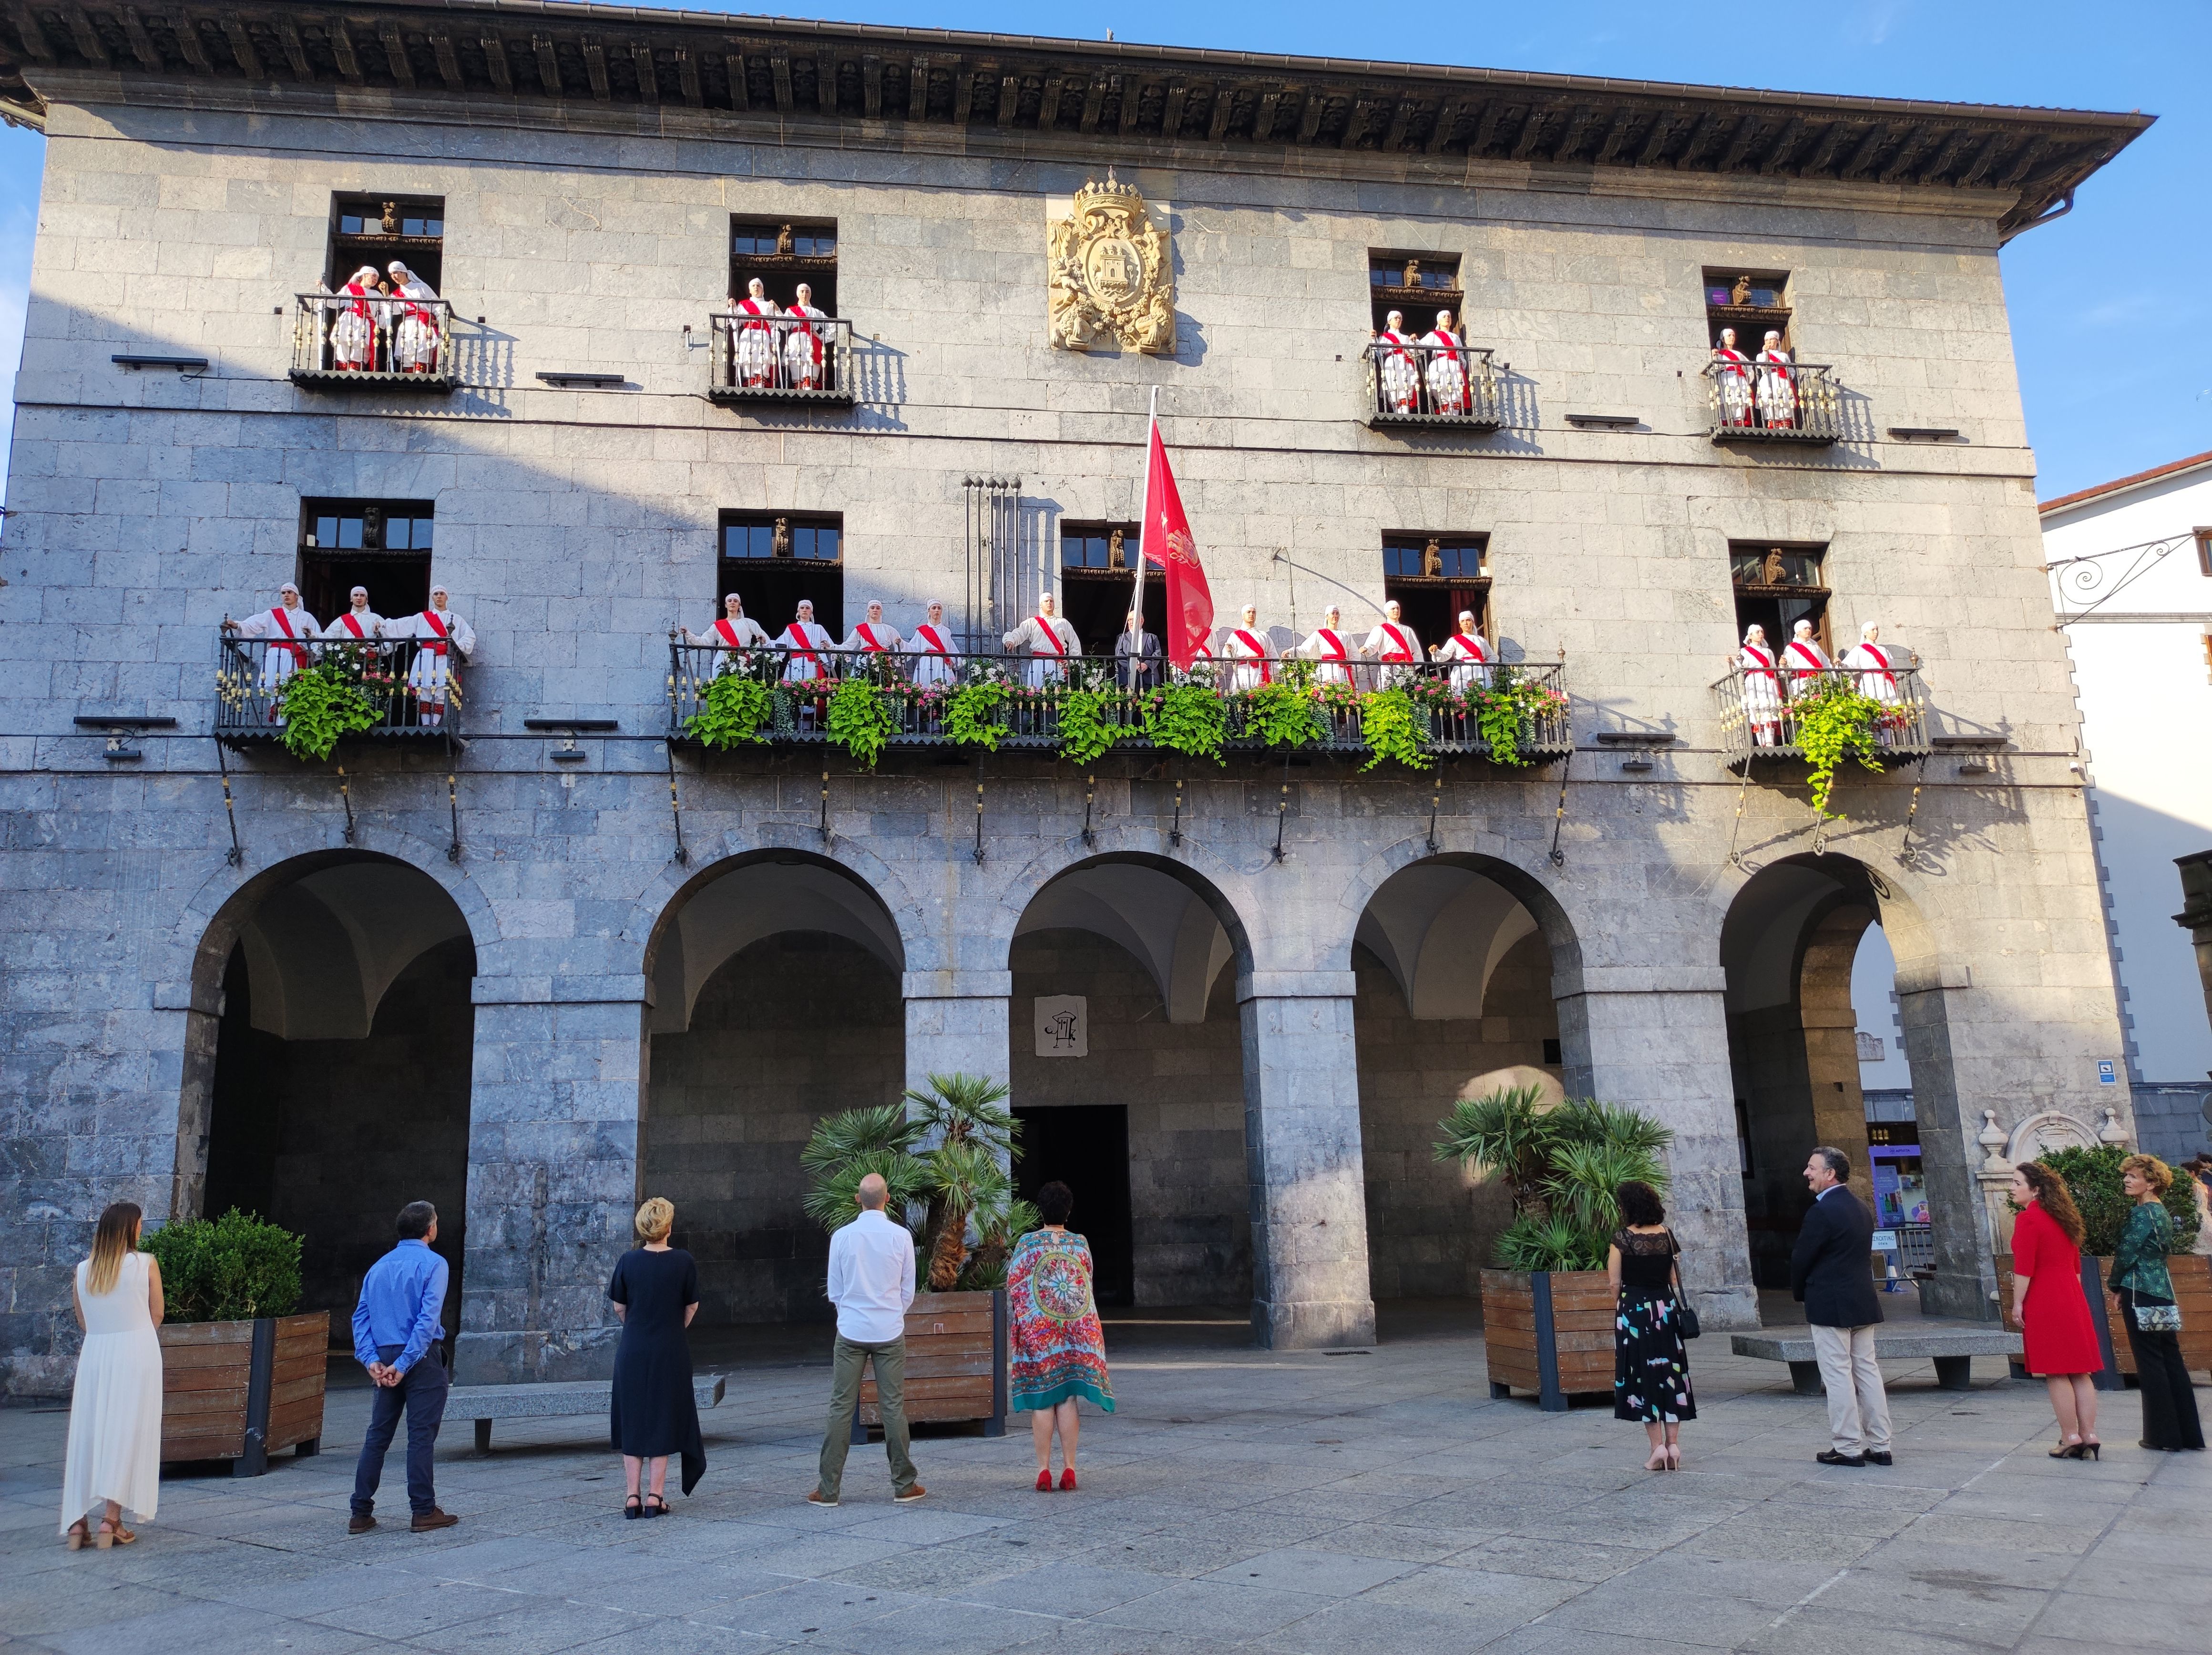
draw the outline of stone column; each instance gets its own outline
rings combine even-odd
[[[1717,1330],[1757,1327],[1759,1322],[1746,1234],[1741,1169],[1728,1044],[1723,967],[1586,967],[1554,981],[1568,1091],[1635,1107],[1659,1118],[1676,1134],[1667,1156],[1670,1173],[1669,1222],[1683,1246],[1682,1274],[1705,1324]]]
[[[1256,1337],[1272,1349],[1363,1346],[1375,1341],[1375,1317],[1369,1273],[1355,1039],[1353,973],[1256,973],[1238,980],[1254,1259],[1253,1321]]]
[[[2209,1015],[2212,1015],[2212,849],[2175,858],[2185,898],[2183,912],[2173,916],[2176,924],[2190,931],[2202,981]]]
[[[465,1288],[454,1368],[462,1384],[600,1378],[610,1375],[618,1329],[605,1294],[614,1262],[632,1243],[632,1217],[639,1199],[648,1006],[643,979],[477,979],[468,1175]]]
[[[903,973],[906,1086],[926,1090],[930,1074],[963,1073],[989,1076],[1005,1083],[1010,1077],[1010,1001],[1013,974],[1009,971],[945,971]]]
[[[1920,1287],[1923,1306],[1928,1313],[1977,1320],[1994,1319],[1998,1312],[1993,1256],[1998,1239],[1979,1175],[1992,1156],[1971,1151],[1970,1143],[1985,1149],[1978,1137],[1970,1137],[1966,1117],[1972,1104],[1962,1092],[1954,1037],[1952,1003],[1970,990],[1971,976],[1963,967],[1933,966],[1911,970],[1900,968],[1895,985],[1920,1136],[1923,1174],[1931,1209],[1934,1274]]]

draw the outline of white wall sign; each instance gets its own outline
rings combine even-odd
[[[1079,996],[1037,997],[1034,1003],[1035,1051],[1038,1057],[1081,1058],[1087,1056],[1088,1019],[1086,997]]]

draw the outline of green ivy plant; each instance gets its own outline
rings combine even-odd
[[[1155,746],[1225,765],[1223,750],[1227,734],[1226,708],[1223,700],[1209,687],[1194,683],[1170,687],[1160,692],[1145,708],[1144,722],[1146,737]]]
[[[1790,705],[1798,745],[1808,763],[1811,800],[1819,820],[1826,820],[1837,770],[1846,757],[1854,759],[1865,769],[1879,771],[1876,734],[1883,710],[1881,703],[1852,688],[1847,680],[1835,677],[1797,690]]]
[[[1261,739],[1269,748],[1296,748],[1320,743],[1328,732],[1313,697],[1291,684],[1277,682],[1261,685],[1243,698],[1247,732]]]
[[[995,752],[1005,732],[1000,718],[1009,700],[1009,688],[1002,682],[985,682],[962,685],[953,692],[945,705],[942,725],[945,737],[957,744],[977,746]]]
[[[284,682],[279,703],[284,745],[296,758],[326,761],[343,736],[375,727],[380,719],[379,711],[362,688],[357,674],[349,673],[334,661],[321,661],[295,671]]]
[[[726,750],[744,743],[764,743],[767,738],[760,733],[762,725],[769,722],[774,712],[774,692],[766,682],[733,674],[726,674],[710,682],[701,696],[700,710],[685,721],[685,733],[711,749]]]
[[[1360,705],[1363,733],[1370,754],[1360,768],[1361,774],[1371,770],[1389,758],[1410,769],[1423,770],[1432,767],[1434,761],[1428,752],[1429,720],[1404,689],[1389,689],[1366,695]]]
[[[1108,717],[1109,696],[1092,690],[1070,690],[1061,698],[1059,709],[1060,755],[1078,765],[1088,765],[1107,751],[1121,732],[1118,724]]]
[[[865,768],[872,769],[897,727],[896,716],[880,688],[863,677],[844,679],[830,698],[825,726],[830,741],[842,747]]]

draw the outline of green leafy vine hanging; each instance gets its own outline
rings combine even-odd
[[[1162,691],[1146,707],[1144,721],[1146,734],[1152,744],[1195,758],[1210,759],[1218,765],[1226,764],[1222,751],[1227,735],[1226,706],[1212,688],[1194,683],[1170,687]]]
[[[1314,698],[1291,683],[1267,683],[1249,693],[1243,701],[1247,732],[1274,749],[1296,748],[1316,744],[1325,738],[1328,731]]]
[[[825,728],[830,740],[845,749],[862,767],[872,769],[898,725],[892,708],[880,688],[863,677],[846,678],[830,697]]]
[[[1075,764],[1086,766],[1107,751],[1121,732],[1120,725],[1107,716],[1109,696],[1091,690],[1070,690],[1061,697],[1059,712],[1060,755]]]
[[[685,733],[711,749],[727,750],[743,743],[765,743],[761,727],[773,717],[775,697],[769,685],[759,680],[726,673],[709,682],[700,698],[700,710],[685,721]]]
[[[347,671],[335,661],[325,660],[295,670],[284,682],[279,703],[284,746],[297,758],[321,761],[328,759],[342,737],[375,727],[380,713],[362,687],[358,674]]]
[[[1425,711],[1415,706],[1411,696],[1402,688],[1372,693],[1363,699],[1360,706],[1363,733],[1370,754],[1360,768],[1361,774],[1372,770],[1388,758],[1411,770],[1431,768],[1434,760],[1428,752],[1429,720]]]
[[[1831,679],[1797,690],[1790,705],[1797,744],[1808,763],[1811,801],[1820,821],[1831,819],[1829,806],[1837,771],[1845,758],[1854,759],[1865,769],[1879,771],[1877,732],[1883,712],[1882,705],[1841,679]]]
[[[1009,688],[1001,682],[987,682],[963,685],[956,689],[946,701],[941,725],[945,737],[957,744],[978,746],[994,752],[1005,731],[1000,718],[1009,700]]]

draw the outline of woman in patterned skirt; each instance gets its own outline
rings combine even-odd
[[[1682,1325],[1678,1244],[1665,1226],[1663,1204],[1655,1188],[1639,1180],[1620,1185],[1614,1192],[1623,1223],[1611,1239],[1607,1270],[1617,1297],[1615,1417],[1644,1423],[1652,1453],[1644,1464],[1646,1470],[1669,1470],[1680,1468],[1679,1427],[1696,1416]]]
[[[1050,1446],[1055,1428],[1060,1435],[1063,1465],[1059,1489],[1072,1492],[1078,1488],[1075,1469],[1079,1437],[1078,1398],[1087,1398],[1109,1414],[1115,1408],[1104,1359],[1103,1333],[1093,1296],[1091,1257],[1085,1240],[1065,1228],[1073,1207],[1073,1195],[1066,1184],[1055,1181],[1043,1185],[1036,1199],[1044,1228],[1020,1237],[1009,1259],[1007,1284],[1011,1321],[1010,1406],[1013,1411],[1030,1411],[1038,1469],[1036,1488],[1051,1491]]]

